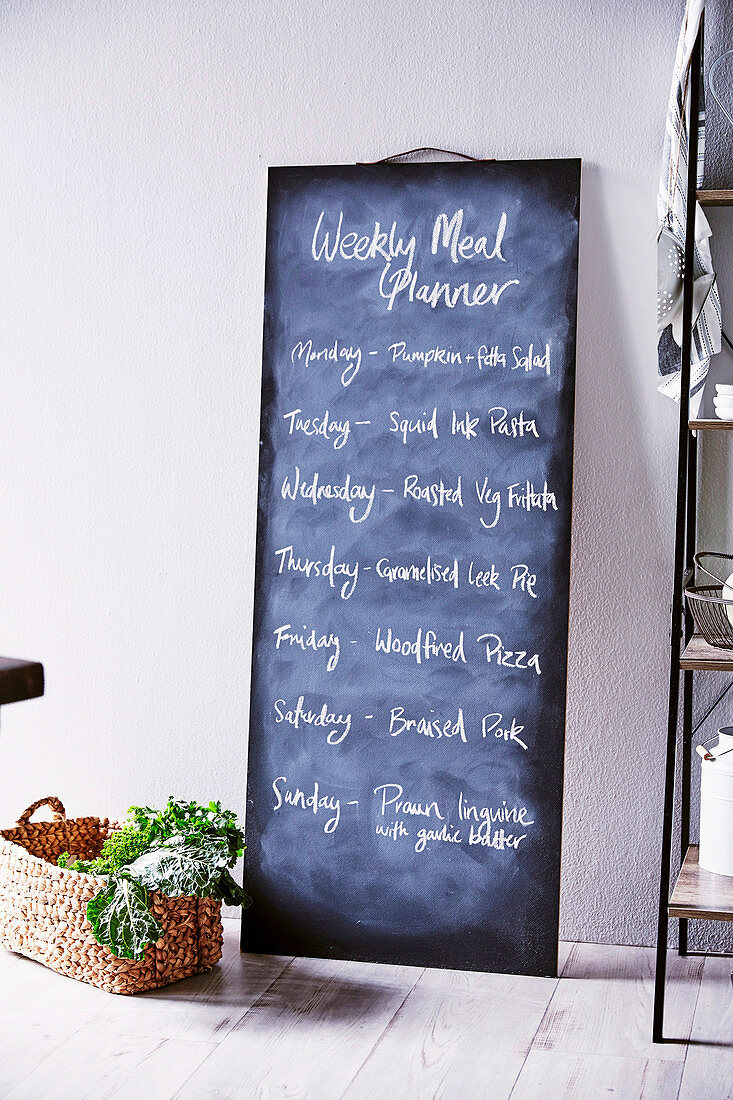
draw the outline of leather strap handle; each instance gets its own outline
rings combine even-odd
[[[385,163],[390,163],[413,155],[418,153],[429,152],[445,154],[461,158],[465,160],[480,163],[493,163],[495,158],[478,158],[459,152],[435,147],[425,146],[423,147],[418,147],[388,156],[372,162],[357,162],[362,165],[373,165]]]
[[[17,820],[17,825],[22,826],[28,824],[34,813],[40,808],[44,806],[49,806],[53,812],[53,821],[59,821],[66,820],[66,812],[63,804],[57,796],[48,796],[38,800],[29,806],[20,816]]]

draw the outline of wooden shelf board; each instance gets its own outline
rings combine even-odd
[[[31,661],[0,657],[0,704],[2,705],[39,697],[44,694],[44,672],[42,664]]]
[[[690,419],[689,426],[691,430],[716,430],[733,431],[733,421],[727,421],[714,418],[716,419]]]
[[[699,851],[698,846],[690,846],[682,866],[669,902],[669,915],[676,918],[719,920],[733,920],[733,877],[718,875],[700,868],[698,860]]]
[[[733,190],[699,190],[697,194],[699,202],[705,206],[733,206]]]
[[[683,653],[680,662],[680,669],[687,670],[733,671],[733,649],[725,649],[709,645],[701,635],[693,635]]]

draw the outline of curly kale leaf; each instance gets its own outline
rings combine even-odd
[[[145,835],[150,848],[175,836],[182,836],[192,840],[201,836],[215,836],[227,842],[230,867],[244,851],[244,835],[237,823],[237,817],[233,811],[222,810],[220,802],[211,802],[206,806],[193,802],[175,800],[171,797],[162,812],[149,807],[131,806],[128,815],[135,828]]]
[[[163,936],[163,929],[152,915],[148,907],[148,896],[145,887],[137,881],[131,881],[124,873],[111,876],[107,885],[87,904],[87,916],[97,942],[108,947],[115,957],[137,960],[142,960],[147,946],[158,941]]]
[[[227,865],[229,857],[227,844],[223,838],[201,836],[192,840],[177,836],[165,841],[142,855],[126,868],[126,873],[143,886],[171,897],[191,896],[200,897],[212,896],[216,885]]]

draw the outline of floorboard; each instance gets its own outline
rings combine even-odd
[[[654,953],[650,949],[581,944],[560,944],[560,979],[543,979],[318,960],[239,955],[237,920],[226,920],[223,963],[212,972],[137,998],[116,997],[60,976],[24,958],[0,952],[0,1097],[4,1100],[174,1100],[232,1100],[279,1096],[294,1100],[475,1100],[588,1100],[607,1095],[624,1100],[716,1100],[733,1100],[733,997],[730,959],[680,959],[670,952],[666,1031],[686,1042],[650,1043]]]
[[[535,1049],[579,1054],[635,1057],[643,1060],[684,1061],[687,1048],[683,1042],[652,1044],[651,1031],[654,973],[654,949],[591,944],[576,944],[572,950],[557,990],[534,1043]],[[681,959],[675,954],[669,953],[665,1028],[668,1035],[684,1040],[690,1036],[704,960],[697,958]]]
[[[422,971],[414,968],[307,959],[297,959],[253,1006],[177,1096],[197,1100],[208,1093],[232,1100],[264,1096],[316,1097],[320,1100],[340,1098],[419,978]]]
[[[518,977],[433,970],[426,970],[344,1095],[351,1100],[365,1100],[378,1095],[388,1081],[390,1100],[427,1100],[477,1096],[507,1097],[520,1071],[559,979]]]
[[[49,1096],[57,1100],[103,1100],[114,1097],[143,1097],[147,1100],[168,1100],[177,1087],[185,1081],[214,1048],[209,1044],[126,1036],[110,1036],[84,1028],[41,1062],[31,1074],[4,1096],[2,1100],[38,1100]]]
[[[685,1063],[679,1100],[697,1100],[714,1097],[729,1100],[733,1095],[733,990],[731,983],[732,959],[710,957],[705,960],[703,980],[699,993],[690,1043]]]
[[[109,995],[92,987],[60,975],[33,961],[20,956],[12,956],[14,963],[0,972],[0,1097],[4,1100],[10,1091],[21,1082],[46,1058],[77,1032],[86,1027]]]
[[[22,957],[11,951],[0,950],[0,977],[8,969],[12,966],[17,965],[18,960]]]
[[[184,1038],[199,1042],[220,1042],[280,975],[291,960],[274,956],[243,955],[231,945],[219,965],[210,972],[134,997],[106,999],[89,1024],[93,1029],[104,1032],[158,1038]]]
[[[108,1093],[110,1100],[169,1100],[215,1049],[215,1044],[184,1040],[167,1039],[162,1041],[148,1054],[141,1058],[130,1072],[125,1074],[119,1084]],[[95,1100],[101,1094],[90,1091],[90,1100]],[[105,1036],[106,1042],[111,1037]]]
[[[529,1054],[511,1096],[511,1100],[591,1100],[608,1095],[615,1100],[673,1100],[677,1095],[684,1066],[679,1062],[606,1055],[571,1055],[563,1051],[532,1050]],[[699,1094],[696,1100],[702,1100],[703,1095],[712,1100],[711,1094]]]

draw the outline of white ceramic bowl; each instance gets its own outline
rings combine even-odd
[[[733,397],[733,384],[716,384],[715,388],[718,396],[726,396]]]
[[[713,400],[714,406],[718,409],[733,409],[733,396],[724,396],[716,396]]]
[[[733,421],[733,408],[729,409],[728,408],[722,409],[717,407],[715,411],[717,418],[726,421]]]

